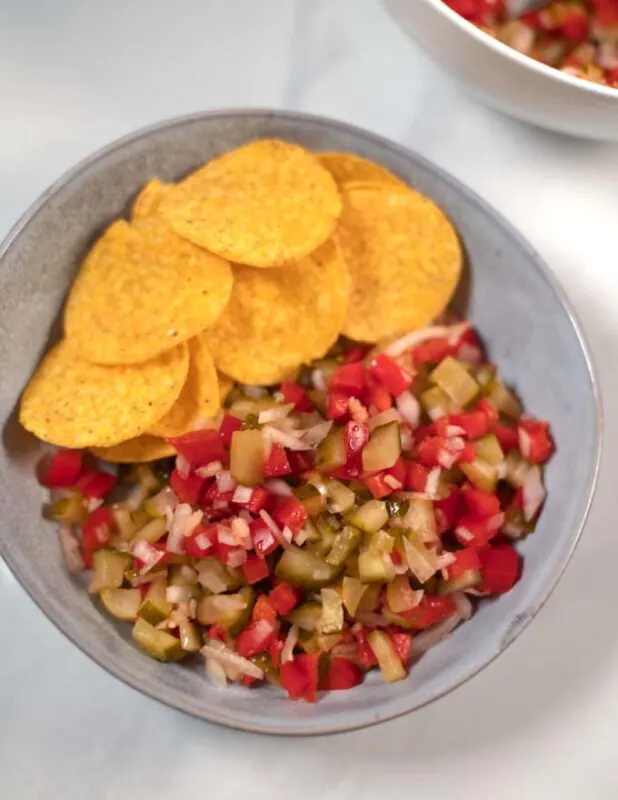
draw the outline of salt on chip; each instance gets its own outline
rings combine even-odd
[[[157,460],[175,455],[176,451],[174,447],[163,439],[147,434],[143,434],[130,440],[108,447],[91,447],[91,451],[96,457],[112,463],[143,463]]]
[[[411,190],[404,192],[382,187],[360,188],[344,192],[344,208],[337,236],[352,278],[352,289],[347,319],[343,331],[349,337],[357,341],[374,342],[407,331],[424,326],[445,308],[454,293],[462,269],[462,252],[456,232],[444,214],[431,200]]]
[[[333,242],[329,241],[313,255],[280,269],[258,270],[243,266],[234,266],[234,286],[228,306],[216,325],[205,334],[217,368],[237,381],[247,384],[273,384],[283,379],[301,364],[326,351],[337,337],[345,319],[350,287],[349,272]]]
[[[386,168],[370,160],[352,153],[338,152],[325,152],[317,155],[318,160],[328,170],[339,185],[352,181],[375,182],[383,182],[408,188],[405,183]]]
[[[87,255],[70,291],[64,315],[65,336],[83,359],[101,364],[131,364],[145,361],[190,338],[215,322],[227,304],[232,287],[232,273],[228,263],[175,234],[163,220],[153,217],[130,223],[120,220],[111,225]]]
[[[78,448],[113,445],[137,436],[145,431],[169,410],[179,395],[187,376],[189,361],[188,347],[185,343],[140,365],[102,366],[80,360],[73,347],[65,340],[59,343],[46,355],[22,395],[19,414],[22,425],[41,439],[62,447]]]
[[[166,415],[149,428],[148,432],[156,436],[167,437],[179,436],[199,426],[203,420],[212,418],[220,408],[219,382],[213,360],[203,335],[199,335],[188,341],[190,358],[187,378],[179,397]]]
[[[252,142],[213,160],[190,175],[171,190],[161,204],[160,212],[178,234],[218,255],[235,262],[256,267],[277,267],[306,256],[331,237],[341,211],[341,198],[335,182],[329,172],[321,166],[316,157],[298,145],[278,140],[265,139]]]
[[[153,178],[144,185],[135,199],[132,208],[132,221],[148,218],[156,215],[163,199],[167,194],[170,188],[170,184],[163,183],[157,178]]]

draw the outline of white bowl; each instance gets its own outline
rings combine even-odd
[[[521,54],[486,34],[454,12],[440,0],[383,0],[387,10],[402,30],[420,46],[461,84],[482,101],[522,120],[556,131],[582,137],[618,141],[618,91],[570,76]]]

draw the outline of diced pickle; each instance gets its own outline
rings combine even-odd
[[[169,585],[182,586],[197,587],[198,581],[198,575],[195,569],[187,565],[181,564],[175,564],[170,567]]]
[[[131,556],[128,554],[105,548],[94,551],[93,556],[93,564],[94,572],[88,588],[89,593],[97,593],[106,588],[117,588],[121,586],[123,582],[125,572],[132,562]]]
[[[401,452],[400,426],[398,422],[394,421],[375,428],[371,434],[369,439],[362,452],[362,461],[363,469],[368,472],[378,471],[390,468],[397,462]]]
[[[83,504],[83,500],[81,496],[77,494],[72,495],[59,499],[48,508],[46,516],[50,518],[71,524],[82,524],[87,518],[87,512]]]
[[[339,633],[343,630],[344,618],[343,604],[340,593],[332,588],[321,588],[322,612],[317,627],[320,633],[325,634],[330,634]]]
[[[391,554],[395,545],[395,537],[387,532],[383,529],[382,529],[368,536],[368,545],[369,549],[375,552],[386,553]]]
[[[158,478],[155,474],[150,466],[146,464],[136,465],[136,470],[138,481],[149,493],[154,493],[162,486]]]
[[[476,371],[476,380],[479,385],[482,389],[488,386],[495,377],[496,373],[496,370],[494,366],[490,364],[484,364]]]
[[[197,620],[204,625],[217,624],[228,630],[234,635],[242,629],[250,617],[255,595],[254,590],[250,587],[243,587],[238,593],[230,595],[220,595],[203,597],[198,601],[196,615]],[[222,607],[222,603],[226,602],[229,597],[237,602],[236,606],[231,608]]]
[[[132,541],[134,544],[140,541],[144,541],[152,544],[160,540],[166,533],[166,519],[163,517],[158,517],[149,521],[134,534]]]
[[[494,465],[502,462],[505,458],[504,453],[497,438],[494,434],[487,434],[474,442],[477,458],[490,464]]]
[[[424,542],[432,542],[438,539],[436,520],[432,501],[420,498],[411,498],[409,509],[405,518],[405,524]]]
[[[383,557],[383,552],[368,549],[359,554],[358,563],[360,580],[364,583],[382,583],[389,580],[391,576],[389,574],[386,562]]]
[[[350,616],[354,616],[367,588],[360,580],[345,576],[342,582],[342,600],[346,610]]]
[[[396,651],[388,634],[380,630],[374,630],[369,633],[367,637],[367,641],[377,660],[383,677],[388,682],[395,682],[406,677],[406,671]]]
[[[302,550],[292,544],[282,555],[276,567],[276,575],[291,585],[305,590],[318,589],[331,583],[339,572],[339,568],[331,565],[316,555]]]
[[[325,438],[317,447],[315,461],[314,461],[316,469],[323,471],[331,471],[346,464],[347,457],[344,438],[344,430],[340,427],[334,427]]]
[[[300,486],[293,490],[295,495],[302,503],[309,516],[315,517],[321,514],[326,508],[326,496],[318,490],[314,485],[308,483]]]
[[[495,492],[498,481],[498,472],[496,466],[478,458],[469,463],[460,463],[460,468],[467,478],[475,487],[491,493]]]
[[[238,574],[228,568],[217,559],[213,557],[207,557],[197,562],[196,567],[198,574],[198,582],[208,590],[218,594],[223,591],[231,591],[241,586],[243,582]]]
[[[409,501],[405,498],[397,495],[393,495],[385,499],[386,510],[389,516],[405,516],[408,511],[410,506]]]
[[[358,606],[358,611],[376,611],[380,605],[383,589],[383,583],[372,583],[366,587]]]
[[[519,452],[513,450],[508,452],[506,459],[506,480],[513,488],[519,488],[523,486],[527,475],[530,469],[530,465]]]
[[[233,433],[230,454],[230,471],[234,479],[242,485],[251,486],[259,483],[263,480],[264,460],[264,440],[262,434],[259,430],[241,430]]]
[[[522,413],[522,408],[520,403],[514,393],[505,386],[505,384],[498,380],[494,380],[487,386],[487,394],[488,398],[500,413],[515,420],[519,419]]]
[[[133,638],[140,647],[142,649],[153,658],[165,662],[181,660],[185,655],[179,640],[165,631],[159,630],[140,617],[136,621],[132,631]]]
[[[383,501],[373,499],[364,504],[349,516],[349,523],[367,533],[374,533],[383,527],[388,521],[388,513],[386,505]]]
[[[150,514],[149,515],[145,508],[143,505],[136,510],[132,512],[131,517],[136,531],[146,526],[150,522],[152,518]]]
[[[350,525],[346,525],[340,532],[336,534],[332,547],[325,559],[326,563],[336,567],[341,567],[355,550],[357,549],[361,542],[362,534],[360,530]]]
[[[440,578],[437,582],[437,595],[447,595],[457,591],[462,591],[473,587],[482,580],[482,575],[480,571],[475,569],[468,569],[455,578],[445,580]]]
[[[328,404],[328,396],[326,392],[313,389],[308,390],[308,395],[315,408],[324,416],[326,416]]]
[[[439,386],[434,386],[420,393],[420,401],[423,408],[424,408],[431,420],[435,420],[453,411],[456,407],[452,400],[448,396]]]
[[[348,487],[339,481],[332,479],[327,479],[325,482],[328,500],[328,508],[331,513],[345,513],[354,507],[356,500],[355,493]]]
[[[158,579],[152,582],[139,610],[139,616],[152,625],[156,625],[168,618],[172,610],[172,604],[167,601],[166,596],[166,579]]]
[[[121,540],[127,542],[132,538],[136,531],[137,527],[128,509],[120,506],[112,506],[112,513],[117,533]]]
[[[106,610],[110,614],[116,618],[124,620],[135,620],[138,614],[141,601],[141,593],[139,589],[135,588],[128,589],[116,588],[106,588],[101,590],[100,594],[100,598]]]
[[[436,571],[437,567],[435,553],[427,548],[419,534],[410,529],[407,533],[406,541],[404,543],[404,547],[406,558],[412,573],[420,583],[424,583],[430,579]]]
[[[522,510],[514,507],[506,508],[504,525],[502,531],[510,538],[517,538],[533,532],[536,527],[534,521],[527,521]]]
[[[333,358],[326,358],[314,362],[313,369],[321,372],[325,383],[328,385],[333,374],[339,366],[339,362]]]
[[[431,381],[444,391],[452,401],[462,408],[471,402],[478,394],[479,386],[463,365],[451,356],[447,356],[433,371],[430,376]]]
[[[189,652],[198,652],[201,648],[203,644],[202,636],[199,630],[195,624],[189,620],[181,620],[179,624],[179,633],[181,646],[184,651]]]
[[[296,624],[300,629],[309,632],[313,632],[316,628],[319,620],[322,614],[322,606],[316,602],[307,602],[296,608],[287,615],[287,618],[292,624]]]

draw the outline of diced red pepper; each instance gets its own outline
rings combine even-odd
[[[259,557],[264,558],[276,550],[280,543],[275,539],[274,535],[268,526],[261,520],[257,520],[249,523],[252,538],[255,551]]]
[[[241,429],[243,424],[241,419],[229,413],[225,413],[221,422],[219,430],[219,435],[224,446],[229,449],[231,446],[232,437],[235,432]]]
[[[363,362],[352,362],[340,366],[335,369],[329,381],[329,392],[338,392],[346,394],[348,396],[359,396],[364,386],[365,374],[365,368]]]
[[[459,414],[452,414],[449,419],[450,424],[457,426],[463,429],[466,436],[471,439],[475,439],[479,438],[487,433],[489,429],[489,421],[485,413],[481,410],[476,410]]]
[[[470,513],[466,513],[459,520],[455,530],[455,536],[463,547],[480,547],[487,544],[498,532],[504,521],[504,514],[500,513],[490,517],[480,517],[475,514]]]
[[[350,420],[345,424],[343,433],[346,456],[349,459],[361,453],[369,438],[369,429],[366,423]]]
[[[102,471],[84,470],[78,479],[75,484],[75,489],[86,497],[91,498],[104,499],[115,487],[117,483],[117,477],[109,473]]]
[[[502,449],[505,453],[510,450],[519,449],[519,439],[517,429],[509,427],[500,423],[494,423],[492,426],[492,431],[496,437]]]
[[[246,579],[249,584],[255,584],[268,577],[269,577],[269,570],[267,562],[256,555],[248,554],[245,562],[241,565],[241,569]]]
[[[279,668],[281,654],[284,644],[283,640],[274,636],[273,635],[268,651],[274,668],[277,669]]]
[[[409,611],[400,613],[399,616],[403,617],[410,624],[417,629],[425,629],[442,621],[456,611],[456,607],[454,601],[450,596],[441,597],[425,594],[422,599],[420,604]]]
[[[417,344],[411,351],[412,359],[414,365],[420,365],[426,363],[433,364],[437,364],[453,352],[453,347],[445,337],[436,337]]]
[[[272,442],[268,458],[264,464],[264,478],[278,477],[290,474],[292,472],[292,468],[289,462],[285,448],[280,443]]]
[[[271,602],[278,614],[285,616],[296,607],[300,599],[301,595],[295,588],[284,582],[280,582],[269,592],[269,597]]]
[[[352,630],[357,642],[358,654],[358,658],[362,666],[366,669],[370,669],[378,664],[377,660],[367,640],[367,635],[370,629],[366,629],[359,625],[358,627],[354,626]]]
[[[226,462],[226,453],[219,432],[213,429],[203,429],[190,432],[178,437],[173,437],[167,440],[175,447],[177,452],[181,455],[196,469],[215,461]]]
[[[553,452],[553,443],[549,433],[549,424],[544,421],[525,419],[518,420],[518,442],[520,450],[525,459],[534,464],[545,463]],[[525,437],[526,446],[522,446],[524,443],[524,435]]]
[[[361,669],[352,661],[346,658],[332,657],[324,674],[320,680],[320,689],[328,691],[347,690],[352,688],[362,683],[364,675]]]
[[[294,404],[294,410],[300,412],[309,412],[313,410],[313,405],[307,393],[303,387],[293,382],[285,381],[280,386],[280,391],[285,404]]]
[[[480,517],[490,517],[500,512],[500,501],[496,495],[470,486],[463,487],[462,496],[467,506],[472,513]]]
[[[258,515],[260,510],[264,509],[271,497],[270,493],[262,486],[255,486],[252,490],[251,498],[245,505],[245,507],[250,513]]]
[[[416,461],[406,462],[406,474],[404,482],[405,488],[411,491],[422,493],[425,492],[429,470],[426,466]]]
[[[274,625],[267,620],[263,619],[249,623],[238,636],[236,640],[236,650],[238,654],[246,658],[252,657],[268,650],[271,641],[274,633]]]
[[[391,396],[386,388],[378,382],[369,374],[366,376],[366,386],[363,395],[364,402],[370,410],[378,412],[384,411],[392,407],[393,401]]]
[[[403,666],[407,668],[409,663],[411,643],[411,635],[407,633],[395,630],[388,630],[388,634]]]
[[[212,506],[216,504],[229,503],[233,501],[234,490],[223,492],[219,491],[216,481],[213,481],[202,494],[203,494],[201,501],[202,505],[206,507]]]
[[[82,530],[82,554],[86,567],[90,569],[93,565],[93,555],[94,551],[104,546],[108,541],[112,533],[113,519],[112,513],[109,507],[101,506],[90,515],[84,524]]]
[[[252,613],[252,620],[257,621],[261,619],[265,619],[270,622],[275,626],[277,618],[277,612],[269,598],[265,595],[259,595],[254,605]]]
[[[307,686],[303,695],[303,699],[307,702],[313,703],[317,701],[317,693],[319,677],[319,662],[321,654],[319,651],[315,653],[301,654],[295,657],[294,662],[298,667],[307,677]]]
[[[313,468],[313,463],[311,451],[286,451],[289,463],[293,474],[300,474],[308,471]]]
[[[475,444],[472,442],[466,442],[462,451],[458,455],[455,463],[471,463],[476,460],[477,454]]]
[[[224,628],[218,624],[214,624],[208,628],[208,638],[214,639],[220,641],[224,643],[227,641],[227,634]]]
[[[333,477],[343,480],[353,480],[358,478],[362,471],[362,465],[360,456],[350,458],[347,463],[335,469],[329,471],[329,474]]]
[[[277,502],[272,512],[273,519],[279,524],[281,528],[288,527],[294,535],[304,526],[308,518],[308,514],[302,502],[292,495],[288,497],[281,497],[277,499]]]
[[[468,547],[453,553],[455,560],[447,568],[447,574],[449,579],[453,579],[458,577],[469,570],[478,570],[481,566],[480,558],[477,549],[472,547]]]
[[[50,457],[46,457],[41,463],[39,467],[39,480],[42,485],[51,488],[65,488],[73,486],[76,482],[82,469],[82,452],[78,450],[58,450]]]
[[[185,477],[178,470],[174,469],[170,475],[170,486],[178,498],[181,503],[188,503],[192,505],[197,505],[200,501],[202,491],[208,479],[202,478],[194,473],[191,473]],[[216,483],[213,484],[216,490]]]
[[[343,360],[344,364],[352,363],[360,361],[364,359],[370,348],[367,346],[363,346],[359,345],[351,348],[345,352],[343,356]]]
[[[246,674],[242,676],[241,681],[243,685],[247,686],[251,686],[257,682],[259,680],[255,677]]]
[[[508,544],[501,544],[485,548],[479,552],[483,580],[476,588],[480,591],[496,594],[504,593],[510,590],[517,580],[520,573],[520,559],[514,548]]]
[[[573,43],[578,43],[582,42],[588,37],[590,25],[587,12],[584,8],[579,8],[575,7],[569,9],[560,24],[560,32],[563,37]]]
[[[416,450],[416,459],[425,466],[433,468],[437,466],[441,466],[441,456],[447,446],[448,440],[440,436],[428,436],[419,443]]]
[[[350,395],[337,391],[328,391],[326,417],[330,420],[341,420],[349,414],[349,403]]]
[[[490,426],[499,419],[499,415],[497,410],[493,404],[490,400],[486,398],[482,398],[476,405],[476,410],[484,413],[487,419]]]
[[[381,499],[391,494],[395,490],[384,480],[387,473],[379,472],[374,474],[363,476],[363,482],[369,490],[374,498]]]
[[[450,491],[448,496],[435,502],[435,514],[438,527],[440,533],[454,529],[462,516],[465,512],[466,507],[460,490],[456,487],[451,487]]]
[[[409,388],[412,382],[413,376],[409,371],[402,367],[389,356],[385,353],[380,353],[371,360],[369,368],[374,377],[383,385],[392,396],[397,397]]]
[[[185,554],[193,558],[203,558],[212,553],[214,548],[214,545],[217,540],[217,527],[213,524],[206,524],[200,523],[190,537],[184,537],[183,542]]]
[[[303,698],[309,687],[309,678],[305,671],[293,660],[281,665],[280,672],[280,681],[282,686],[287,692],[290,699],[297,700]]]
[[[478,334],[474,328],[468,327],[459,337],[455,345],[455,357],[459,359],[462,346],[467,345],[468,347],[472,347],[478,350],[479,356],[479,362],[483,360],[484,356],[484,348],[481,340]]]

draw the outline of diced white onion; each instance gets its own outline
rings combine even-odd
[[[207,675],[218,685],[224,688],[227,686],[227,674],[220,662],[210,657],[205,657],[205,667]]]
[[[293,660],[293,652],[299,637],[299,626],[295,624],[290,628],[281,652],[281,665]]]
[[[266,388],[262,386],[254,385],[244,385],[242,388],[242,392],[247,396],[256,399],[264,396],[268,393]]]
[[[264,481],[264,487],[271,493],[277,496],[291,496],[293,493],[289,484],[285,481],[279,478],[272,478]]]
[[[448,438],[457,437],[461,437],[465,435],[465,430],[459,426],[455,425],[446,425],[446,435]]]
[[[190,516],[185,523],[183,531],[183,537],[190,537],[194,532],[201,522],[203,517],[203,511],[199,510],[195,510]]]
[[[507,466],[506,461],[502,461],[495,466],[497,476],[499,480],[505,480],[507,473]]]
[[[448,328],[448,332],[447,339],[450,345],[455,346],[458,344],[462,336],[466,333],[470,326],[468,322],[464,321],[453,325]]]
[[[284,405],[280,405],[260,411],[258,415],[258,422],[263,425],[276,422],[285,419],[293,409],[294,405],[292,404],[286,404]]]
[[[216,475],[217,491],[222,494],[232,491],[236,488],[236,481],[228,470],[223,470]]]
[[[455,612],[440,623],[414,636],[411,643],[410,656],[415,657],[420,655],[442,640],[445,637],[458,625],[461,620],[459,613]]]
[[[187,503],[182,503],[177,506],[175,510],[172,522],[167,539],[166,549],[170,552],[180,554],[184,552],[183,542],[185,526],[193,513],[192,507]]]
[[[213,477],[223,470],[223,466],[222,462],[218,461],[212,461],[206,465],[197,469],[196,473],[199,477],[206,478]]]
[[[65,524],[60,524],[58,532],[61,549],[67,566],[70,572],[79,572],[85,570],[85,565],[81,551],[79,540],[69,525]]]
[[[474,609],[472,604],[468,597],[462,591],[457,591],[452,594],[452,598],[455,604],[457,612],[462,619],[463,620],[467,620],[471,618]]]
[[[384,483],[392,489],[394,490],[398,490],[402,488],[402,483],[392,475],[386,474],[383,479]]]
[[[464,526],[458,525],[455,530],[457,537],[465,542],[469,542],[474,539],[474,535]]]
[[[191,470],[191,466],[187,459],[183,455],[179,454],[176,458],[175,466],[180,475],[185,478],[189,476]]]
[[[307,540],[309,536],[309,531],[305,528],[301,528],[294,536],[294,541],[298,546],[302,546]]]
[[[394,341],[386,348],[385,352],[391,356],[398,356],[411,349],[422,342],[430,339],[448,337],[450,328],[446,326],[430,326],[420,330],[413,331]]]
[[[534,464],[529,470],[527,474],[522,488],[523,510],[525,520],[529,522],[534,519],[546,498],[546,491],[543,485],[540,468]]]
[[[520,452],[527,461],[530,457],[531,449],[531,438],[527,431],[523,427],[519,426],[518,429],[518,441]]]
[[[247,554],[246,550],[242,549],[237,549],[239,550],[230,551],[227,556],[226,562],[229,567],[233,568],[237,568],[241,566],[246,562],[247,558]]]
[[[245,504],[249,503],[252,497],[253,493],[253,488],[239,485],[234,489],[234,494],[232,499],[234,503],[241,504]]]
[[[433,497],[437,494],[441,475],[441,471],[440,467],[433,467],[429,472],[427,476],[425,487],[425,493]]]
[[[367,611],[356,611],[355,619],[363,625],[371,627],[388,627],[393,624],[385,617],[376,613]]]
[[[486,520],[487,529],[491,532],[497,532],[502,526],[504,522],[505,516],[504,512],[500,512]]]
[[[199,564],[198,571],[198,579],[199,583],[214,594],[220,594],[227,591],[227,584],[220,576],[220,565],[210,560],[204,560]]]
[[[171,585],[166,588],[166,598],[167,602],[174,604],[188,603],[192,595],[191,587],[179,585]]]
[[[170,486],[166,486],[148,500],[149,508],[161,515],[166,515],[168,509],[174,510],[178,504],[178,499],[176,495],[173,491]]]
[[[209,640],[209,643],[204,645],[201,650],[202,654],[220,663],[222,667],[235,669],[246,675],[258,679],[262,679],[264,675],[263,671],[252,662],[236,653],[217,640]]]
[[[418,427],[421,412],[421,408],[418,400],[408,389],[396,398],[396,405],[398,410],[405,421],[409,424],[412,429]]]
[[[409,427],[404,425],[400,428],[400,432],[401,448],[403,452],[409,452],[413,450],[415,445],[413,436],[411,431]]]
[[[143,485],[139,484],[132,490],[122,504],[130,512],[136,511],[141,505],[147,495],[147,490]]]
[[[288,449],[296,451],[309,450],[311,446],[298,437],[303,434],[293,435],[289,433],[285,433],[272,426],[266,425],[262,429],[262,433],[265,438],[277,443],[281,444]]]
[[[84,506],[89,513],[93,513],[96,509],[102,506],[104,502],[103,498],[89,497],[84,500]]]
[[[456,557],[454,553],[447,551],[445,551],[438,556],[436,564],[437,569],[442,570],[447,568],[456,561]]]
[[[311,374],[311,378],[314,388],[319,391],[326,391],[327,387],[325,381],[323,371],[319,369],[314,369]]]
[[[290,542],[283,535],[281,530],[270,515],[263,508],[259,513],[260,517],[269,528],[280,545],[285,548],[289,547]]]
[[[333,424],[333,421],[326,421],[317,424],[303,431],[302,436],[302,441],[310,447],[314,447],[326,438]]]
[[[441,406],[437,405],[432,407],[427,411],[428,415],[432,421],[436,421],[447,414],[447,411]]]
[[[459,348],[457,354],[458,360],[470,365],[475,366],[479,365],[483,359],[482,351],[476,346],[466,342],[464,342]]]
[[[135,543],[133,550],[133,555],[145,564],[141,571],[141,574],[145,574],[161,560],[165,557],[165,553],[156,549],[148,542],[142,540]]]

